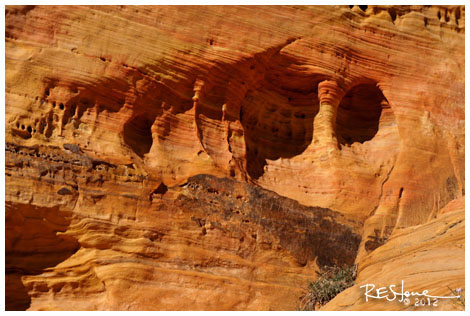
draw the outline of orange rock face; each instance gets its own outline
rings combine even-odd
[[[448,205],[454,209],[418,227],[413,227],[397,230],[391,235],[387,243],[363,259],[361,263],[356,285],[342,292],[325,306],[322,310],[383,310],[385,306],[387,310],[465,310],[457,299],[431,299],[431,305],[422,306],[416,305],[423,297],[411,297],[408,305],[399,301],[400,297],[390,302],[383,299],[377,299],[369,298],[367,302],[364,295],[365,289],[359,287],[369,283],[374,284],[376,288],[387,287],[395,283],[397,292],[401,291],[402,279],[404,283],[404,290],[413,291],[421,293],[426,290],[433,296],[453,296],[452,290],[465,288],[464,276],[465,272],[465,210],[461,198],[458,204]],[[389,298],[394,297],[390,293]]]
[[[465,11],[463,6],[370,6],[364,10],[356,6],[246,6],[6,6],[6,26],[6,299],[8,309],[179,309],[209,309],[242,310],[296,309],[299,296],[320,265],[359,263],[359,281],[373,276],[361,265],[380,266],[383,254],[393,253],[392,244],[416,228],[443,224],[454,209],[464,206],[464,53]],[[418,246],[429,247],[419,234],[410,238]]]
[[[191,177],[183,184],[172,187],[156,182],[134,169],[94,160],[81,153],[47,147],[17,147],[7,143],[6,161],[10,181],[6,207],[7,271],[7,300],[13,304],[12,309],[29,306],[33,310],[50,309],[54,310],[75,309],[98,310],[159,309],[294,309],[303,287],[309,280],[315,278],[316,265],[341,265],[354,263],[360,240],[360,224],[328,209],[302,206],[297,202],[252,185],[205,175]]]

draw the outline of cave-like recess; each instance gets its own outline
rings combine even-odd
[[[367,83],[357,85],[350,89],[341,100],[338,109],[336,121],[336,135],[340,145],[350,145],[354,143],[363,143],[371,140],[375,137],[379,130],[379,126],[386,120],[388,120],[391,113],[391,110],[387,100],[384,96],[382,92],[375,83]]]

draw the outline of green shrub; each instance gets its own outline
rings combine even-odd
[[[304,311],[309,310],[315,310],[326,304],[338,294],[353,285],[356,278],[357,270],[357,266],[355,265],[349,267],[338,267],[334,266],[332,267],[324,266],[318,273],[318,279],[312,282],[309,282],[307,292],[301,298],[300,307],[299,309]]]

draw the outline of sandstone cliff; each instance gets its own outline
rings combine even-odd
[[[293,309],[308,280],[314,279],[319,265],[359,263],[359,282],[375,277],[374,270],[399,261],[395,252],[408,236],[412,247],[433,248],[423,239],[432,227],[443,227],[456,216],[453,210],[462,206],[465,192],[464,171],[464,6],[283,6],[7,6],[5,15],[6,103],[6,296],[8,309],[226,309],[230,310]],[[463,284],[463,254],[460,250],[454,271],[436,276],[436,291]],[[447,260],[454,244],[437,236],[442,251],[430,252],[421,261]],[[327,308],[343,308],[348,299],[337,298]],[[457,245],[462,245],[463,221],[458,228]],[[358,303],[355,309],[380,308]],[[403,276],[416,272],[410,268]]]
[[[398,230],[392,234],[388,242],[361,261],[360,269],[355,286],[345,290],[323,308],[325,310],[381,310],[386,306],[388,310],[460,310],[464,309],[457,299],[439,299],[430,306],[416,306],[416,298],[411,298],[409,304],[400,303],[398,298],[392,302],[381,300],[370,299],[367,303],[364,298],[364,289],[359,289],[361,285],[372,283],[378,288],[395,284],[398,292],[403,279],[405,290],[420,292],[427,290],[434,296],[452,296],[450,289],[465,288],[464,276],[465,270],[465,230],[464,219],[465,211],[462,203],[453,207],[452,211],[422,225]],[[463,199],[457,201],[464,202]]]

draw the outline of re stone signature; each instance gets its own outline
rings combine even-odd
[[[456,299],[460,298],[460,295],[456,296],[436,296],[430,295],[428,290],[424,290],[420,292],[409,291],[405,290],[404,279],[401,282],[401,289],[396,290],[396,286],[397,285],[393,284],[387,287],[381,287],[376,289],[375,284],[366,284],[359,287],[361,288],[365,288],[365,292],[366,302],[368,302],[369,298],[380,299],[385,299],[388,301],[395,301],[398,297],[398,302],[402,302],[406,305],[410,304],[410,297],[415,297],[415,306],[424,306],[428,305],[437,306],[438,299]],[[458,289],[457,294],[462,290]]]

